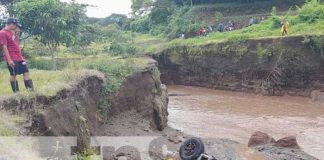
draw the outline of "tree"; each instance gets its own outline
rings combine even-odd
[[[102,26],[106,26],[110,24],[116,24],[120,27],[123,27],[125,24],[127,20],[127,16],[122,14],[114,14],[110,15],[110,16],[100,20],[99,22],[98,20],[98,24],[100,24]]]
[[[131,7],[133,11],[133,15],[141,16],[142,15],[146,13],[148,13],[154,8],[167,8],[172,6],[173,0],[132,0],[132,5]]]
[[[77,40],[73,45],[79,46],[81,47],[85,47],[89,45],[96,40],[99,39],[101,33],[98,32],[95,27],[96,27],[95,25],[91,25],[87,24],[88,25],[82,25],[82,26],[79,33],[78,34]]]
[[[60,2],[59,0],[22,0],[14,5],[13,10],[16,16],[21,22],[23,26],[23,30],[29,34],[34,36],[43,44],[49,48],[50,52],[53,62],[53,69],[56,69],[55,52],[60,44],[68,46],[76,41],[78,32],[80,28],[80,25],[83,20],[85,16],[85,7],[72,1],[71,3]]]
[[[150,10],[154,2],[153,0],[131,0],[132,2],[131,8],[132,8],[134,16],[135,15],[143,15],[141,14],[145,13]]]
[[[13,4],[14,0],[0,0],[0,4],[6,6],[11,5],[9,4]]]
[[[0,12],[1,10],[1,14],[4,18],[4,16],[8,16],[8,13],[10,17],[12,15],[11,12],[11,8],[15,1],[16,0],[0,0],[0,5],[4,7],[2,8],[1,6]]]

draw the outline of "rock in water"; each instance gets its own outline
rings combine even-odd
[[[297,140],[295,136],[290,136],[286,137],[283,137],[285,138],[279,139],[279,140],[275,142],[274,146],[278,147],[289,148],[300,149],[299,144],[298,146]]]
[[[268,135],[268,134],[258,131],[259,132],[255,132],[251,137],[248,144],[248,147],[253,147],[261,145],[269,144],[270,143],[274,143],[276,142],[275,139]]]

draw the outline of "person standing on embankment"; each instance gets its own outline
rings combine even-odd
[[[289,22],[287,20],[283,20],[285,21],[281,22],[281,28],[282,36],[287,35],[288,34],[288,30]]]
[[[32,80],[30,79],[29,72],[26,62],[24,58],[21,53],[21,50],[19,44],[19,29],[21,26],[16,18],[8,18],[6,22],[6,27],[1,30],[0,33],[0,44],[3,51],[4,60],[7,62],[7,66],[10,73],[10,82],[13,92],[15,93],[19,91],[19,87],[18,82],[15,75],[19,75],[23,74],[24,83],[26,88],[29,90],[33,91],[34,89]]]

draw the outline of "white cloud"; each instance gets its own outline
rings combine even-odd
[[[123,14],[128,15],[131,11],[131,0],[76,0],[76,2],[86,4],[92,5],[92,7],[88,7],[87,10],[87,15],[90,17],[94,17],[103,18],[108,16],[112,14],[113,13]],[[60,1],[68,2],[71,0],[62,0]]]

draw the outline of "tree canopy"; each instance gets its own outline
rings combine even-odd
[[[82,22],[85,16],[85,10],[83,6],[74,2],[70,3],[61,2],[58,0],[21,0],[13,5],[13,13],[20,21],[22,23],[24,32],[34,36],[38,40],[45,45],[49,47],[52,52],[52,56],[54,59],[54,50],[61,44],[70,45],[77,41],[77,36]]]
[[[106,26],[110,24],[116,24],[120,27],[123,27],[125,24],[127,20],[127,16],[122,14],[113,14],[108,17],[102,19],[96,22],[99,24],[103,26]]]
[[[58,0],[22,0],[14,5],[14,12],[17,18],[19,19],[23,26],[23,30],[28,33],[37,37],[43,44],[55,46],[61,43],[68,45],[72,43],[75,38],[78,31],[80,25],[83,20],[85,11],[83,7],[76,3],[69,3],[71,4],[61,2]]]

